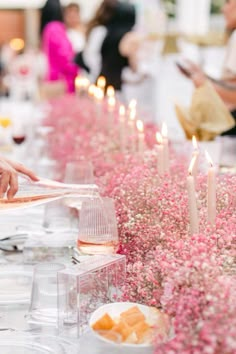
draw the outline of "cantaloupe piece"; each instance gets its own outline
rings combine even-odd
[[[127,337],[131,334],[133,330],[132,329],[123,319],[120,319],[120,321],[112,327],[112,331],[113,331],[121,335],[122,339],[122,341],[125,341]]]
[[[132,333],[126,338],[125,343],[133,344],[137,344],[138,340],[136,333],[133,331],[134,332],[130,332]]]
[[[100,335],[108,340],[109,340],[116,343],[120,343],[121,341],[121,335],[119,333],[112,331],[114,330],[110,330],[108,331],[97,331],[99,335]]]
[[[139,342],[141,340],[145,333],[150,327],[145,321],[141,321],[139,322],[132,327],[133,330],[136,334],[138,341]]]
[[[129,326],[133,326],[138,323],[145,320],[145,316],[144,315],[139,309],[137,306],[134,306],[132,307],[126,311],[122,312],[120,315],[120,317],[124,319]]]
[[[149,327],[139,339],[138,342],[138,344],[151,344],[155,338],[156,336],[155,329]]]
[[[92,328],[95,330],[110,330],[115,324],[115,323],[110,316],[106,313],[105,313],[101,318],[92,325]]]

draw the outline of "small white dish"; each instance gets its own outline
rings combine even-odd
[[[137,306],[142,313],[143,313],[145,317],[145,321],[151,326],[158,324],[158,320],[164,315],[159,311],[154,308],[140,304],[129,302],[119,302],[117,303],[112,303],[104,305],[98,308],[92,315],[89,322],[89,325],[96,338],[105,343],[111,345],[115,347],[123,348],[122,353],[153,353],[153,346],[151,342],[147,342],[138,344],[134,344],[123,342],[118,344],[111,341],[98,334],[93,328],[94,323],[98,321],[103,315],[108,314],[113,319],[119,318],[120,314],[125,311],[135,306]]]

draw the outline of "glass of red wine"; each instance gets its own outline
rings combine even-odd
[[[13,136],[12,138],[14,142],[18,145],[22,144],[25,140],[25,136],[21,135],[22,136]]]
[[[24,150],[24,143],[26,139],[26,126],[25,128],[24,124],[20,123],[16,122],[18,123],[13,124],[12,131],[12,139],[15,144],[15,149],[16,157],[20,162],[23,158]]]

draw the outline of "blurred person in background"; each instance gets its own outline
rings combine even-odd
[[[224,15],[225,20],[226,28],[230,35],[228,41],[226,49],[226,53],[222,73],[222,79],[217,81],[218,80],[214,80],[210,83],[212,83],[216,91],[221,98],[224,102],[230,111],[236,122],[236,4],[236,0],[226,0],[222,8],[222,11]],[[202,69],[193,63],[187,60],[186,63],[186,68],[188,72],[188,75],[193,82],[195,87],[199,87],[204,84],[207,80],[211,80],[203,71]],[[236,135],[236,126],[231,129],[223,133],[222,135]],[[233,88],[232,84],[235,85],[235,88]],[[231,88],[228,86],[231,85]]]
[[[65,6],[63,12],[64,16],[64,21],[67,29],[67,33],[68,37],[72,44],[73,48],[75,52],[79,52],[83,50],[85,43],[85,27],[81,20],[80,13],[80,8],[79,4],[72,2]]]
[[[18,180],[17,176],[19,172],[27,177],[28,177],[33,181],[38,181],[38,179],[34,173],[30,170],[25,167],[21,164],[7,159],[1,156],[0,157],[0,198],[4,198],[3,197],[6,192],[7,194],[8,199],[12,199],[17,192],[18,190]]]
[[[34,49],[25,46],[25,42],[19,38],[15,38],[10,41],[14,55],[8,63],[7,68],[7,74],[5,78],[5,83],[8,88],[10,98],[11,97],[18,100],[32,100],[37,97],[38,89],[39,70],[38,63],[38,56]]]
[[[56,82],[65,84],[65,92],[75,92],[74,82],[78,71],[78,68],[73,61],[75,53],[72,47],[72,45],[67,35],[66,27],[63,21],[63,12],[59,0],[48,0],[41,10],[41,18],[40,29],[42,50],[46,57],[47,61],[47,68],[46,81],[52,82]]]
[[[96,12],[94,17],[89,23],[87,29],[87,42],[84,51],[76,55],[75,62],[90,72],[92,81],[95,81],[101,75],[106,78],[106,85],[112,85],[117,91],[121,90],[122,84],[122,72],[125,67],[129,66],[128,58],[120,53],[119,45],[124,35],[132,30],[135,24],[135,9],[133,5],[114,0],[104,0]]]

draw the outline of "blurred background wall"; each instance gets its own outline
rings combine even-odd
[[[0,0],[0,44],[8,41],[12,38],[18,37],[22,38],[26,41],[27,45],[35,47],[38,45],[38,28],[39,18],[38,9],[43,6],[46,0]],[[150,25],[154,22],[151,20],[155,17],[152,8],[152,2],[163,6],[169,18],[174,18],[178,11],[184,1],[188,3],[196,4],[198,9],[199,1],[197,0],[123,0],[125,1],[135,3],[138,14],[142,13],[142,17],[148,19],[148,21],[144,21]],[[84,21],[86,21],[90,18],[101,1],[102,0],[74,0],[72,1],[79,3],[81,7],[81,16]],[[210,2],[211,9],[211,13],[215,13],[219,12],[224,0],[199,0],[205,3],[205,1]],[[186,7],[184,4],[184,18],[189,20],[189,22],[192,22],[189,15],[186,11]],[[67,4],[73,0],[70,0],[61,0],[62,6]],[[186,20],[182,21],[186,26]]]
[[[43,6],[46,0],[0,0],[0,44],[7,42],[13,38],[20,38],[24,39],[29,46],[37,47],[38,43],[38,35],[39,13],[38,9]],[[94,12],[101,0],[74,0],[72,1],[79,3],[81,6],[81,14],[84,21],[88,20]],[[69,0],[61,0],[62,5],[66,5],[73,0]]]
[[[25,38],[25,11],[23,10],[3,9],[5,10],[0,10],[0,43],[6,42],[15,37]]]

